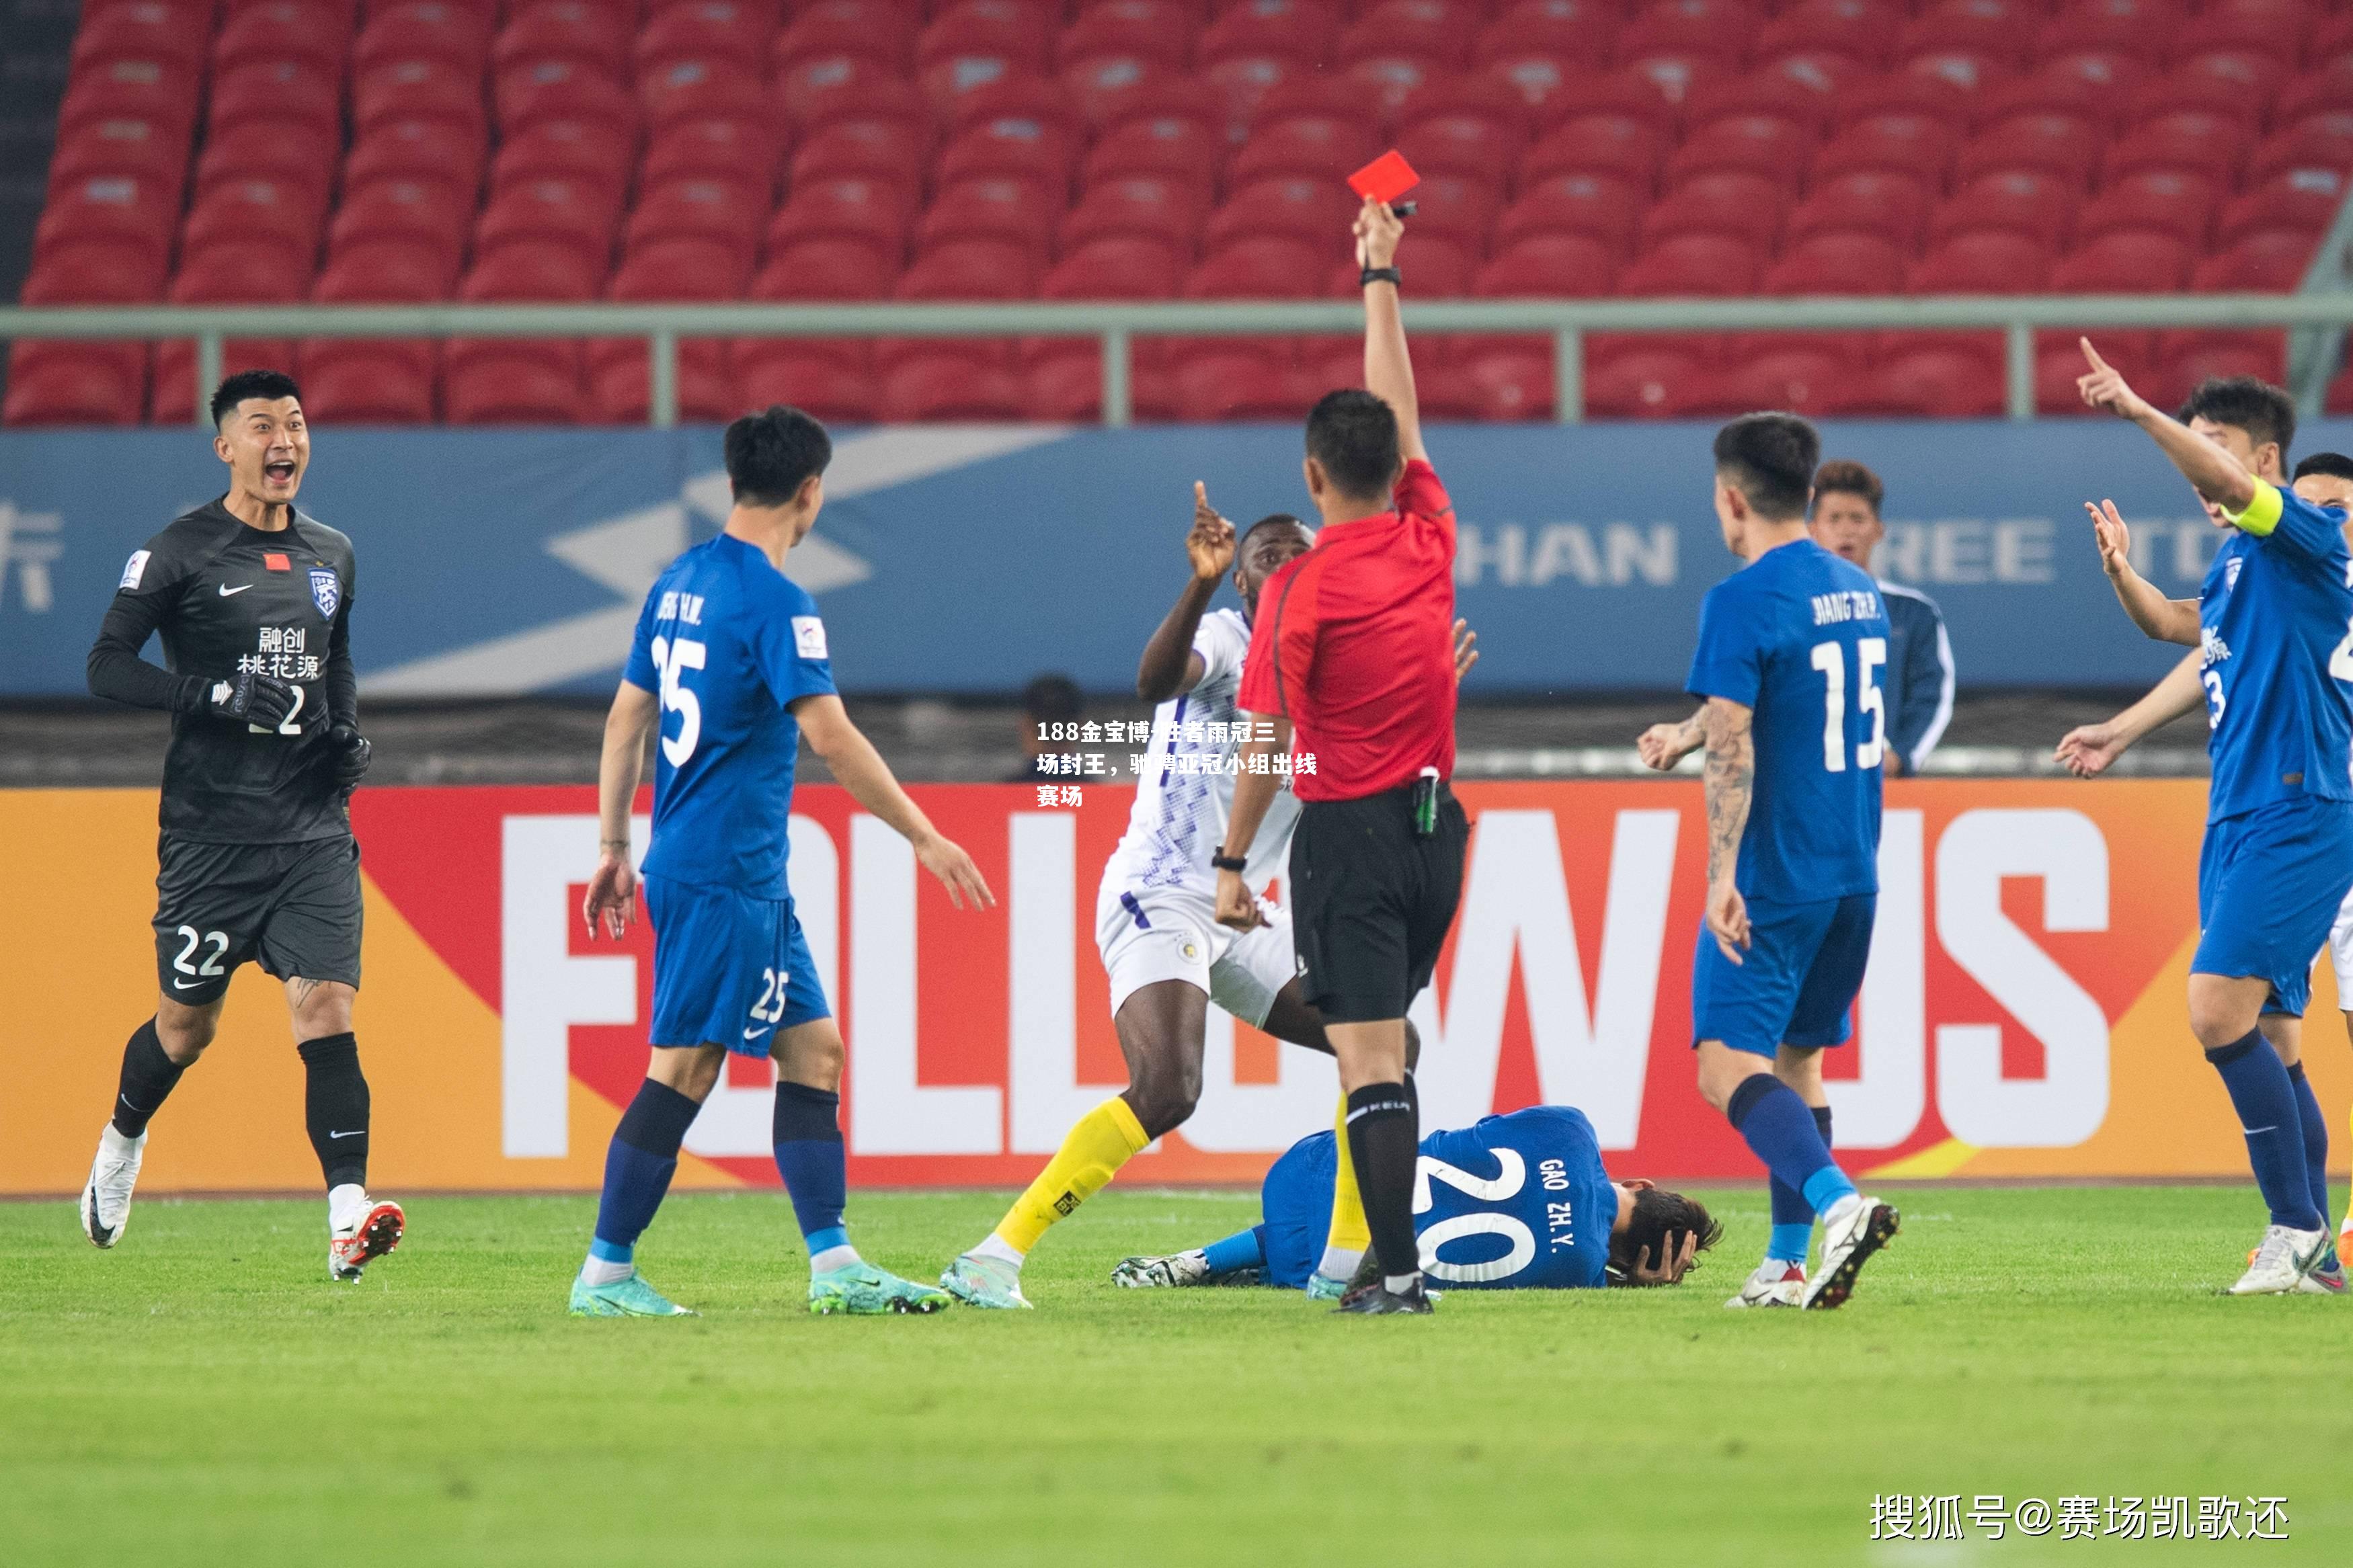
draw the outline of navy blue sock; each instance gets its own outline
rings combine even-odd
[[[776,1089],[773,1126],[774,1154],[812,1259],[827,1250],[849,1246],[843,1214],[846,1204],[846,1162],[844,1142],[838,1123],[839,1095],[779,1079]]]
[[[1771,1218],[1771,1231],[1766,1255],[1768,1259],[1804,1263],[1810,1250],[1814,1215],[1803,1194],[1775,1175],[1768,1180]],[[1832,1112],[1828,1106],[1810,1108],[1826,1150],[1831,1143]]]
[[[1213,1274],[1223,1274],[1244,1268],[1261,1267],[1265,1261],[1259,1226],[1211,1243],[1204,1251],[1208,1267]]]
[[[2272,1224],[2306,1231],[2325,1228],[2325,1221],[2312,1199],[2300,1112],[2289,1072],[2258,1029],[2206,1055],[2223,1079],[2242,1128],[2253,1173],[2269,1209]]]
[[[629,1262],[636,1241],[652,1221],[675,1172],[678,1153],[686,1131],[699,1111],[700,1102],[650,1079],[644,1081],[622,1117],[609,1146],[591,1257],[606,1262]]]
[[[1832,1160],[1810,1110],[1797,1092],[1767,1071],[1749,1076],[1734,1092],[1726,1104],[1726,1116],[1770,1173],[1803,1196],[1810,1215],[1818,1215],[1855,1189]]]
[[[2327,1173],[2327,1122],[2301,1061],[2287,1069],[2297,1100],[2310,1194],[2326,1227],[2331,1212]]]

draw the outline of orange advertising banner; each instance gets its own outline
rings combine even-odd
[[[1830,1054],[1838,1144],[1849,1167],[1883,1177],[2168,1177],[2242,1173],[2238,1127],[2184,1022],[2204,787],[2195,781],[1899,781],[1888,786],[1877,930],[1854,1042]],[[856,1184],[1006,1185],[1026,1181],[1075,1117],[1124,1082],[1091,927],[1098,875],[1125,824],[1130,790],[1087,784],[1082,805],[1042,807],[1035,787],[919,786],[924,809],[973,853],[1000,900],[990,911],[955,910],[896,836],[830,786],[797,794],[790,871],[797,912],[849,1045],[842,1120]],[[451,788],[364,790],[354,803],[368,907],[358,1036],[375,1100],[372,1183],[385,1191],[594,1188],[609,1133],[646,1066],[651,936],[590,944],[576,915],[597,838],[588,788]],[[1474,826],[1462,907],[1432,988],[1417,1001],[1425,1125],[1454,1125],[1541,1100],[1585,1109],[1625,1174],[1753,1178],[1754,1160],[1693,1087],[1688,984],[1704,887],[1700,786],[1672,780],[1462,784]],[[0,1193],[69,1193],[80,1186],[128,1034],[153,1010],[154,796],[136,791],[0,792],[0,842],[16,879],[0,921],[14,985],[0,1024]],[[219,1039],[155,1121],[142,1191],[302,1190],[319,1179],[302,1129],[302,1080],[278,984],[249,967],[233,984]],[[1123,1179],[1157,1184],[1250,1181],[1293,1140],[1330,1122],[1332,1065],[1211,1012],[1203,1097],[1193,1121],[1137,1159]],[[688,1186],[772,1185],[769,1066],[737,1058],[690,1134],[678,1181]],[[2333,976],[2319,966],[2306,1055],[2333,1126],[2353,1086]]]

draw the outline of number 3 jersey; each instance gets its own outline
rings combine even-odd
[[[824,626],[811,595],[775,568],[760,548],[724,533],[681,554],[657,581],[639,614],[624,679],[659,697],[653,827],[643,871],[681,883],[727,886],[756,898],[786,899],[788,821],[800,731],[788,705],[803,698],[834,692]]]
[[[1891,629],[1876,583],[1870,575],[1805,538],[1772,549],[1710,589],[1703,602],[1698,643],[1686,689],[1699,700],[1724,699],[1753,710],[1754,779],[1749,812],[1738,852],[1736,884],[1745,897],[1782,904],[1823,900],[1875,892],[1885,720],[1883,687]]]
[[[2221,545],[2200,586],[2201,670],[2208,699],[2211,765],[2209,821],[2219,821],[2298,795],[2353,800],[2353,568],[2344,534],[2347,515],[2259,480],[2256,497]]]
[[[340,788],[324,754],[324,736],[331,721],[356,722],[356,681],[348,652],[348,626],[354,589],[354,552],[347,536],[296,510],[282,531],[251,529],[216,500],[176,519],[129,558],[90,658],[90,686],[98,696],[174,713],[164,774],[160,815],[164,833],[197,842],[285,844],[343,837],[351,831]],[[219,717],[208,710],[212,686],[248,671],[265,671],[293,686],[297,706],[281,724],[268,730]],[[168,675],[138,657],[151,634],[159,634]]]

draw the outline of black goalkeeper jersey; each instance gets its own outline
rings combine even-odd
[[[343,836],[351,829],[324,735],[331,723],[356,724],[356,679],[347,647],[353,584],[353,551],[347,536],[296,510],[284,531],[251,529],[216,500],[179,517],[130,558],[89,660],[90,689],[98,696],[174,713],[162,790],[161,826],[166,834],[203,842],[290,843]],[[213,685],[248,670],[267,671],[294,686],[299,701],[285,723],[269,730],[215,715],[208,700]],[[138,657],[151,634],[161,632],[164,669]]]

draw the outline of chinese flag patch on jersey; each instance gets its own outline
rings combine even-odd
[[[267,570],[273,572],[286,572],[291,570],[288,554],[277,552],[266,552],[264,558],[264,563]]]

